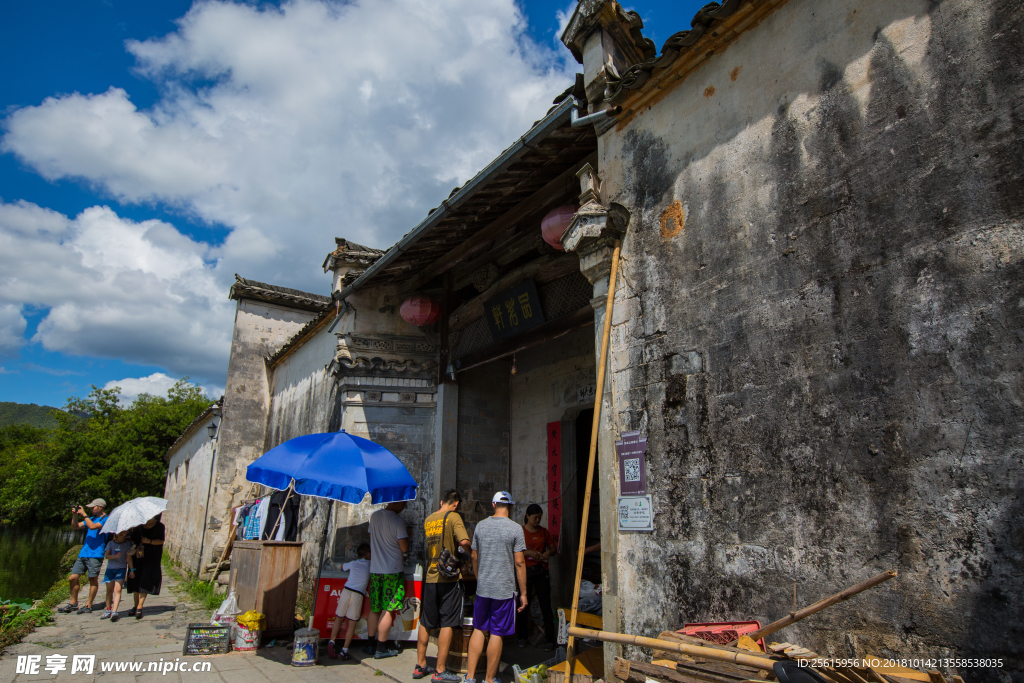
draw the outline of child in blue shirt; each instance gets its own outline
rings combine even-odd
[[[103,558],[107,560],[107,565],[104,575],[104,582],[106,586],[106,603],[102,619],[110,618],[113,623],[119,620],[118,608],[125,579],[128,572],[134,572],[131,553],[133,545],[129,539],[128,531],[122,531],[114,536],[106,545]]]

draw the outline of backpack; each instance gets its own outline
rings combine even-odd
[[[447,518],[450,512],[447,512],[443,520],[442,530],[440,540],[440,548],[437,561],[437,570],[440,576],[449,579],[455,579],[459,578],[462,566],[462,561],[453,553],[448,550],[444,544]]]

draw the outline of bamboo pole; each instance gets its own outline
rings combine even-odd
[[[872,578],[800,610],[795,610],[785,617],[747,635],[755,641],[803,619],[868,589],[878,585],[897,576],[897,571],[890,570],[879,574]],[[736,641],[731,641],[729,645],[734,645]]]
[[[577,616],[588,521],[594,472],[608,350],[617,274],[621,244],[621,240],[616,240],[614,244],[606,305],[596,389],[585,493],[582,511],[581,528],[569,628],[566,656],[568,662],[566,683],[572,683],[574,648],[575,643],[572,631],[575,627]]]
[[[699,657],[751,667],[767,671],[771,671],[776,660],[766,655],[759,655],[752,653],[743,653],[683,643],[618,633],[570,627],[569,632],[570,637],[580,637],[641,647],[669,651],[673,651],[695,657]]]
[[[275,540],[274,537],[282,519],[285,507],[293,491],[294,483],[294,478],[289,485],[286,496],[280,507],[278,516],[275,522],[273,529],[266,540]]]

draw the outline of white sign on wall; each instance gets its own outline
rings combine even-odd
[[[619,495],[617,504],[618,516],[618,531],[653,531],[653,508],[651,495]]]

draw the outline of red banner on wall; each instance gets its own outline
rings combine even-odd
[[[553,537],[557,546],[560,529],[562,513],[561,482],[562,477],[561,448],[561,421],[547,423],[547,483],[548,512],[547,527],[549,532]]]

